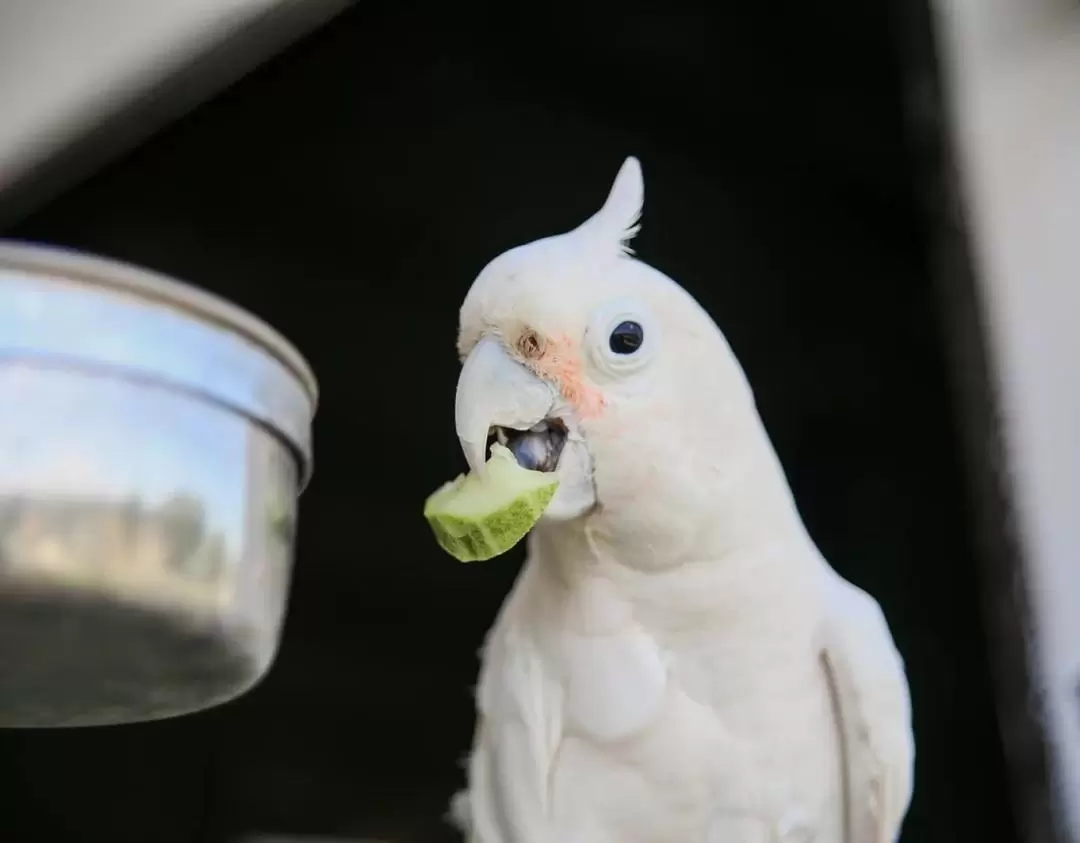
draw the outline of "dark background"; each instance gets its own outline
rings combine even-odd
[[[573,227],[599,206],[625,155],[641,157],[647,199],[637,253],[688,287],[715,316],[745,367],[811,533],[837,569],[880,598],[909,666],[918,750],[916,793],[904,841],[1015,840],[977,594],[977,556],[960,453],[961,429],[951,396],[911,119],[910,54],[889,5],[837,0],[828,3],[585,6],[529,5],[514,13],[478,5],[357,7],[4,234],[73,246],[161,270],[231,298],[271,322],[297,344],[319,375],[324,396],[316,422],[316,474],[302,501],[300,550],[280,660],[257,691],[221,709],[171,722],[100,730],[0,733],[0,840],[16,843],[225,843],[252,829],[380,837],[400,843],[454,839],[441,820],[471,736],[475,652],[520,563],[520,555],[463,568],[438,551],[419,514],[425,494],[464,467],[452,429],[456,310],[471,280],[487,260],[510,246]]]

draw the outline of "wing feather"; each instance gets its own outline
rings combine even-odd
[[[896,843],[912,797],[915,747],[912,729],[910,696],[903,660],[898,651],[881,608],[870,595],[837,576],[830,578],[823,655],[836,701],[845,756],[848,828],[848,843]]]

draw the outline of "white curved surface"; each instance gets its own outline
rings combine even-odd
[[[271,10],[310,4],[313,0],[1,0],[0,5],[0,192],[174,73],[187,67],[211,46],[237,32]]]
[[[1027,578],[1035,617],[1035,657],[1045,695],[1046,730],[1067,832],[1080,843],[1080,5],[1063,0],[940,0],[964,186],[974,229],[993,363],[1000,381],[1005,440],[1024,551],[1030,568]]]

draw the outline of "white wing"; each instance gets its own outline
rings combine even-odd
[[[914,756],[910,695],[902,657],[897,650],[881,608],[870,595],[830,571],[823,645],[825,661],[836,697],[844,746],[847,776],[848,843],[895,843],[912,797]]]
[[[531,573],[527,565],[485,643],[479,686],[477,690],[478,718],[472,756],[469,763],[469,791],[455,808],[455,813],[464,813],[469,843],[550,843],[550,783],[552,767],[561,737],[561,687],[551,678],[539,645],[529,630],[535,630],[536,618],[526,624]]]

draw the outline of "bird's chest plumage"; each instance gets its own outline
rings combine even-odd
[[[816,840],[825,843],[840,839],[829,835],[839,818],[832,809],[840,780],[828,693],[809,648],[804,652],[763,620],[760,629],[715,628],[683,618],[668,625],[650,616],[649,609],[606,578],[592,576],[579,582],[565,595],[551,642],[553,662],[559,664],[563,689],[563,737],[553,772],[556,809],[567,818],[568,831],[582,826],[582,816],[592,816],[622,841],[700,840],[712,843]],[[826,834],[799,836],[798,825]],[[581,839],[604,839],[598,831]]]

